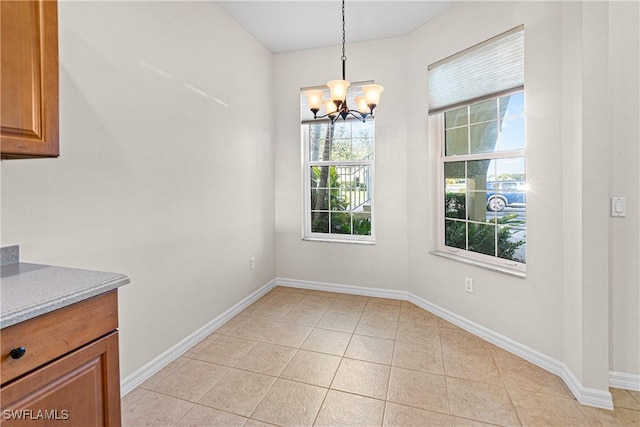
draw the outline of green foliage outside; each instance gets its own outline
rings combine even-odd
[[[312,201],[311,206],[317,206],[317,199],[318,195],[326,197],[323,206],[326,208],[330,207],[326,202],[327,192],[321,189],[313,190],[317,188],[321,178],[321,172],[322,168],[329,168],[329,177],[327,185],[329,189],[330,202],[331,210],[346,210],[349,201],[344,196],[340,196],[340,187],[339,176],[335,167],[336,166],[325,166],[321,167],[315,165],[312,169],[311,185],[312,191]]]
[[[468,223],[468,248],[467,246],[467,231],[466,222],[450,220],[445,220],[445,245],[484,254],[495,256],[496,252],[496,241],[498,246],[497,256],[501,258],[521,262],[526,262],[518,257],[515,252],[520,247],[525,244],[525,240],[512,240],[513,232],[511,228],[505,227],[500,227],[501,225],[520,226],[525,223],[517,217],[517,213],[510,213],[493,220],[488,220],[486,224]],[[464,193],[445,193],[445,218],[466,220],[466,211],[465,207],[466,201]],[[496,240],[494,223],[498,225],[497,238]]]
[[[371,218],[369,214],[354,214],[353,219],[353,234],[358,235],[371,235]]]
[[[354,213],[352,219],[352,214],[348,211],[349,201],[345,196],[340,194],[340,178],[334,166],[328,166],[320,167],[316,166],[312,168],[311,185],[311,206],[313,207],[321,205],[330,210],[331,218],[331,233],[342,234],[367,235],[371,235],[371,219],[369,213]],[[329,213],[325,212],[314,212],[312,219],[312,231],[329,233]],[[321,179],[322,168],[329,168],[328,179],[328,189],[316,189]],[[324,198],[324,203],[318,204],[318,197]]]
[[[458,193],[448,192],[445,196],[445,217],[447,218],[466,219],[466,212],[465,208],[466,200],[466,193]]]

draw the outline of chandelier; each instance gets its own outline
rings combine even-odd
[[[327,117],[334,123],[340,116],[344,121],[350,115],[363,122],[365,121],[367,116],[373,115],[373,110],[379,103],[380,95],[384,89],[381,85],[373,84],[369,84],[362,86],[363,96],[359,96],[355,98],[357,110],[350,109],[347,105],[347,90],[350,85],[345,76],[346,72],[345,37],[345,0],[342,0],[342,80],[332,80],[327,83],[330,93],[330,99],[323,100],[324,90],[308,90],[303,92],[306,97],[308,106],[314,115],[314,119],[319,119]],[[325,114],[320,116],[317,115],[320,110],[322,104],[325,109]]]

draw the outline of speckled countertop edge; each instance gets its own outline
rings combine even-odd
[[[118,288],[129,283],[131,279],[125,274],[79,269],[38,264],[21,263],[19,259],[19,245],[0,247],[0,329],[5,328]]]
[[[109,291],[130,283],[130,278],[123,274],[110,280],[100,283],[90,285],[90,287],[83,288],[62,296],[43,301],[27,306],[21,307],[15,310],[2,314],[0,318],[0,329],[2,329],[30,319],[87,299]]]

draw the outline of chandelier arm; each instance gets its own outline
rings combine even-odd
[[[316,119],[320,119],[327,118],[331,119],[331,122],[334,122],[337,117],[341,117],[339,113],[331,113],[335,115],[333,116],[330,114],[326,114],[319,116],[313,118]]]
[[[365,122],[368,114],[367,113],[363,113],[357,110],[349,110],[349,114],[350,114],[356,119],[359,121]],[[354,114],[357,113],[358,115]]]
[[[346,114],[346,116],[350,115],[357,120],[362,122],[366,122],[366,118],[373,115],[369,113],[363,113],[357,110],[349,110]],[[329,118],[332,124],[339,118],[343,115],[339,112],[338,112],[337,113],[327,114],[315,117],[314,119],[318,119]],[[345,116],[342,120],[346,120]]]

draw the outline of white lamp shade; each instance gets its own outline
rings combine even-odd
[[[363,96],[359,96],[355,98],[356,107],[359,112],[364,113],[369,113],[370,111],[365,97]]]
[[[327,83],[328,88],[329,87],[331,95],[331,100],[337,101],[343,101],[346,99],[347,89],[350,86],[350,82],[343,80],[332,80]]]
[[[320,109],[322,104],[323,92],[322,90],[308,90],[303,92],[307,100],[307,104],[310,109]]]
[[[384,90],[383,86],[374,84],[368,85],[363,85],[363,92],[364,92],[367,104],[377,106],[379,103],[380,95]]]
[[[325,110],[325,114],[331,114],[337,112],[337,107],[335,103],[331,100],[325,100],[324,102]]]

